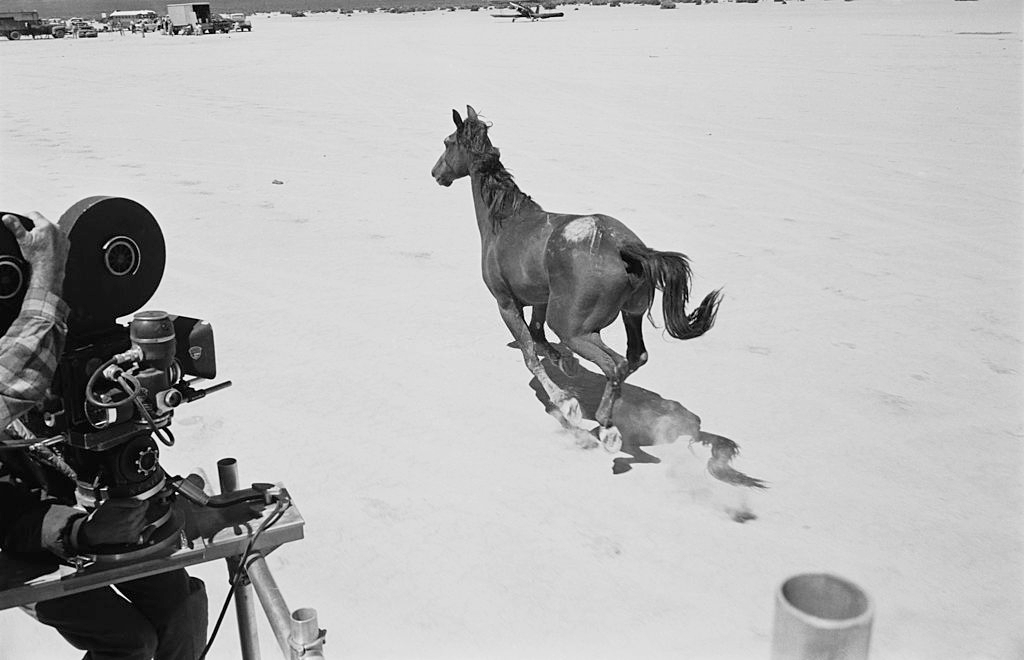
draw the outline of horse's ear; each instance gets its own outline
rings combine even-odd
[[[453,120],[455,124],[458,128],[461,128],[463,124],[463,120],[459,114],[457,110],[453,109],[452,112]]]
[[[477,113],[472,106],[467,105],[467,118],[471,120],[477,120]]]

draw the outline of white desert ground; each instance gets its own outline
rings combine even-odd
[[[177,443],[161,460],[172,475],[236,456],[243,481],[283,481],[306,521],[306,539],[280,547],[268,560],[290,608],[317,608],[329,658],[765,658],[770,649],[775,589],[789,575],[830,572],[859,584],[876,603],[871,658],[949,660],[1023,658],[1024,226],[1022,222],[1021,4],[1017,0],[811,0],[782,3],[564,8],[565,18],[535,23],[497,21],[487,11],[254,17],[252,34],[180,37],[103,34],[93,40],[0,42],[0,209],[58,216],[91,194],[130,197],[150,209],[164,230],[168,257],[162,285],[146,307],[210,320],[216,332],[218,371],[235,386],[176,411]],[[723,486],[704,471],[707,452],[686,440],[646,449],[662,462],[626,464],[626,456],[579,448],[542,406],[479,273],[479,240],[467,180],[443,189],[429,176],[457,110],[470,104],[493,125],[489,134],[521,188],[548,210],[618,216],[655,249],[683,251],[692,258],[694,299],[721,286],[725,296],[713,331],[684,343],[645,322],[650,362],[628,381],[680,403],[743,448],[734,466],[771,484],[764,492]],[[0,613],[0,655],[11,659],[80,657],[61,638],[15,609]],[[193,570],[208,583],[212,621],[226,593],[226,568],[218,561]],[[239,656],[233,609],[210,658]],[[278,651],[265,621],[260,629],[264,658]],[[740,506],[757,518],[739,525],[727,512]],[[624,334],[617,323],[604,336],[624,351]]]

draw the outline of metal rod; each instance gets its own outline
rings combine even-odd
[[[288,608],[283,596],[271,573],[264,557],[260,552],[254,552],[249,555],[245,568],[277,639],[284,658],[289,659],[295,657],[289,641],[291,633],[291,621]]]
[[[241,660],[260,660],[259,641],[255,613],[255,606],[251,587],[244,579],[235,587],[235,608],[241,647]],[[217,461],[218,474],[222,493],[228,493],[238,490],[238,471],[236,458],[224,458]],[[229,573],[229,580],[233,579],[238,569],[239,557],[228,557],[227,561]]]
[[[218,474],[222,494],[232,492],[238,490],[238,474],[237,461],[235,458],[227,457],[217,461]]]
[[[232,381],[228,380],[222,382],[218,384],[213,385],[200,391],[205,395],[217,392],[228,387],[232,386]]]
[[[300,657],[304,660],[324,660],[323,649],[324,640],[318,627],[317,612],[314,608],[301,608],[294,611],[291,616],[292,646],[303,651]]]

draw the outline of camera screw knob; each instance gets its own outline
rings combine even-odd
[[[158,466],[159,451],[154,447],[147,447],[139,451],[135,460],[135,465],[140,475],[148,476],[154,473]]]

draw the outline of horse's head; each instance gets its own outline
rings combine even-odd
[[[432,170],[432,175],[440,185],[449,186],[453,181],[470,174],[473,163],[483,155],[492,153],[497,155],[497,150],[492,147],[487,136],[487,125],[479,119],[476,112],[471,106],[467,106],[467,119],[463,119],[455,109],[451,110],[456,130],[444,140],[445,149]]]

